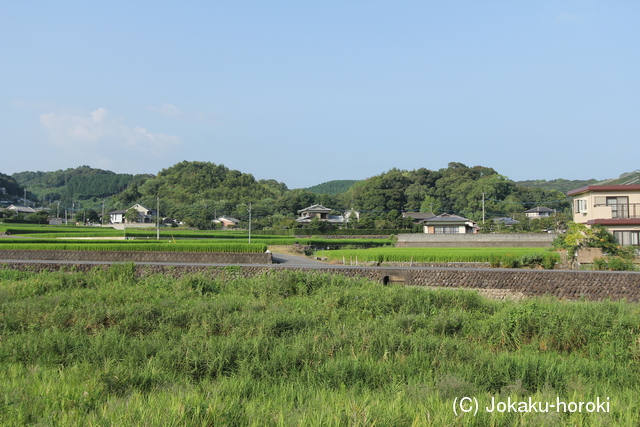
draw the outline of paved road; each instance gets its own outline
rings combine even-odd
[[[328,265],[324,263],[305,257],[286,254],[277,253],[273,253],[272,255],[274,263],[281,264],[288,267],[304,267],[308,268],[321,267],[328,267]]]

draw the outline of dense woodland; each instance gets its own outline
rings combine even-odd
[[[248,220],[250,208],[254,228],[290,228],[299,226],[295,220],[298,210],[316,203],[332,208],[338,213],[353,209],[362,213],[360,221],[351,225],[363,228],[397,228],[410,227],[410,222],[401,220],[401,212],[415,212],[452,213],[476,220],[482,219],[483,205],[486,218],[507,217],[524,218],[523,211],[536,206],[545,206],[562,212],[570,208],[564,193],[558,190],[519,185],[491,168],[480,166],[469,167],[461,163],[449,163],[447,167],[437,170],[422,168],[415,170],[394,169],[360,181],[333,181],[308,189],[288,189],[285,184],[274,180],[256,180],[252,175],[209,162],[184,161],[160,171],[157,175],[139,175],[119,174],[86,166],[52,172],[20,172],[12,176],[0,175],[8,193],[21,197],[23,188],[28,189],[28,198],[40,206],[55,206],[59,209],[72,209],[84,218],[94,218],[104,210],[125,209],[138,202],[152,209],[159,203],[161,215],[200,228],[212,228],[212,220],[223,215],[234,217],[242,221]]]

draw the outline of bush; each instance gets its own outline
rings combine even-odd
[[[512,254],[507,254],[502,257],[502,267],[507,268],[519,268],[521,265],[521,260],[516,256]]]
[[[543,255],[542,265],[544,269],[554,269],[556,263],[560,261],[560,258],[558,254],[552,253],[547,253]]]
[[[610,257],[600,257],[594,259],[594,270],[605,271],[636,271],[636,267],[632,260],[628,259],[618,256],[614,256]]]

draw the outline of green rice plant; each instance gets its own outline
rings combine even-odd
[[[377,248],[354,250],[329,250],[319,252],[319,255],[335,260],[350,259],[355,260],[357,256],[359,261],[380,262],[380,257],[382,254],[382,262],[426,262],[435,263],[458,262],[490,262],[507,254],[511,254],[518,257],[526,255],[536,255],[545,253],[545,248],[469,248],[465,247],[459,248],[403,248],[386,247],[382,248]]]

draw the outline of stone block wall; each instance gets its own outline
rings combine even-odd
[[[383,285],[407,285],[415,287],[465,289],[475,290],[488,297],[502,299],[517,299],[525,297],[553,296],[558,298],[572,300],[584,299],[589,300],[626,300],[634,302],[640,301],[640,272],[555,271],[551,270],[423,268],[358,267],[340,266],[331,266],[316,268],[287,267],[275,265],[219,267],[212,266],[139,264],[136,269],[138,275],[161,274],[177,277],[198,272],[206,272],[215,277],[229,277],[235,275],[250,277],[276,271],[311,271],[328,274],[339,274],[351,277],[369,278]],[[0,264],[0,268],[11,268],[36,271],[66,269],[74,269],[78,271],[88,271],[95,268],[108,268],[107,265],[96,266],[91,264],[75,263],[70,262],[65,264],[4,262]]]
[[[184,263],[227,264],[272,264],[272,253],[233,253],[211,252],[181,252],[159,251],[84,251],[34,250],[0,250],[0,259],[9,260],[55,260],[60,261],[117,262],[151,262]]]

